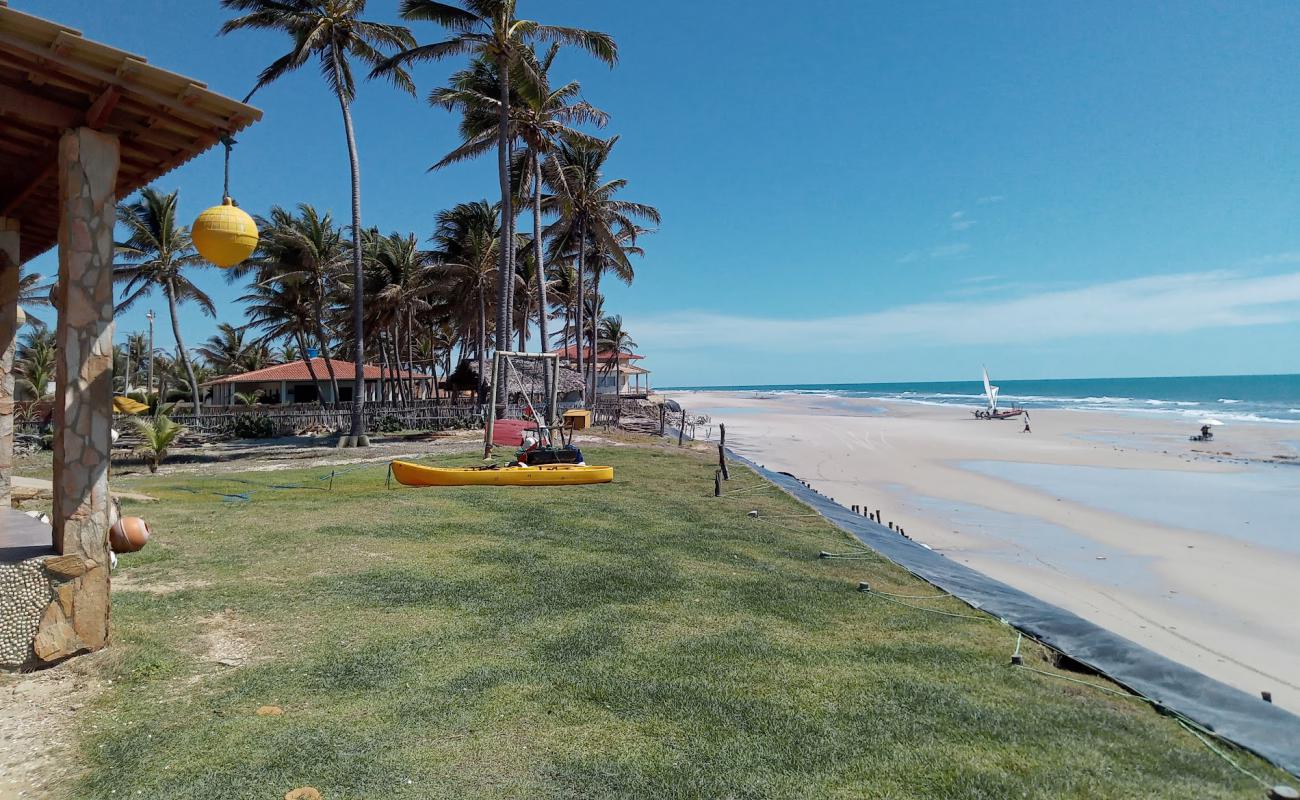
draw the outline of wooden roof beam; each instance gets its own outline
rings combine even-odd
[[[37,95],[31,94],[10,86],[0,85],[0,108],[5,116],[29,119],[45,126],[56,128],[60,130],[79,126],[84,118],[84,110],[70,107]]]

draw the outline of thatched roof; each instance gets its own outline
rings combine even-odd
[[[543,362],[532,359],[512,359],[513,370],[507,368],[507,387],[509,395],[516,395],[526,392],[539,401],[544,384],[542,378]],[[472,390],[478,385],[477,363],[466,361],[458,365],[451,378],[443,382],[444,388],[455,390]],[[561,366],[559,370],[559,383],[556,394],[562,395],[573,392],[581,392],[584,386],[581,373],[572,368]]]
[[[544,365],[542,361],[531,359],[511,359],[512,369],[507,366],[507,386],[510,396],[526,392],[538,400],[544,384],[542,374],[544,367],[549,368],[549,364]],[[571,392],[579,392],[583,389],[584,383],[581,375],[577,370],[561,366],[559,370],[559,379],[557,393],[561,395]]]

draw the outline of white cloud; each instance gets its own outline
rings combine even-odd
[[[935,259],[950,258],[962,255],[970,250],[970,244],[959,242],[932,247],[928,252],[929,257]]]
[[[976,203],[979,205],[988,205],[1003,202],[1006,198],[1002,195],[987,195],[977,199]]]
[[[790,353],[813,351],[868,352],[931,345],[1021,343],[1094,336],[1172,334],[1204,329],[1256,326],[1300,321],[1300,272],[1255,277],[1232,271],[1212,271],[1138,278],[1074,288],[1046,290],[1009,299],[917,303],[865,314],[806,319],[765,318],[692,311],[637,319],[632,325],[644,349],[676,350],[713,347],[753,350],[761,348]]]

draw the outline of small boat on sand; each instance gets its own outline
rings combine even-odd
[[[988,405],[986,409],[977,409],[972,412],[977,419],[1006,419],[1015,417],[1023,414],[1024,410],[1019,408],[1001,409],[998,406],[999,387],[992,385],[988,375],[987,368],[983,369],[983,380],[985,395]]]
[[[571,464],[551,464],[536,466],[523,466],[476,468],[444,468],[427,466],[398,460],[391,463],[392,476],[400,483],[410,486],[556,486],[607,483],[613,481],[613,468],[609,466],[594,466]]]

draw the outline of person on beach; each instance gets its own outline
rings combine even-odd
[[[1031,433],[1030,424],[1030,420],[1028,412],[1026,410],[1025,415],[1025,424],[1022,433]]]

